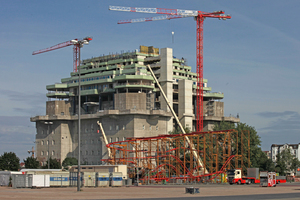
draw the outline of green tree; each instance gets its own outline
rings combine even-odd
[[[61,169],[61,165],[60,162],[55,159],[53,159],[50,157],[49,159],[50,163],[49,161],[50,165],[50,169]],[[41,167],[44,169],[48,169],[48,161],[47,161],[45,166]]]
[[[277,160],[276,158],[276,166],[275,170],[281,175],[285,175],[290,172],[295,172],[296,170],[300,165],[300,161],[291,154],[291,149],[287,148],[289,149],[285,149],[276,155]]]
[[[68,166],[77,165],[78,163],[78,162],[77,158],[71,157],[67,157],[67,159],[66,157],[62,163],[62,165],[66,170]]]
[[[262,171],[267,171],[274,172],[275,170],[275,165],[273,161],[269,158],[267,156],[262,150],[259,156],[258,165],[259,170]]]
[[[249,131],[250,135],[250,167],[257,168],[258,168],[263,171],[265,170],[270,171],[274,171],[275,169],[274,162],[273,164],[272,160],[267,158],[266,154],[262,151],[260,146],[261,144],[261,140],[256,130],[253,126],[250,126],[245,123],[237,123],[236,125],[232,123],[222,121],[221,123],[217,124],[215,124],[214,131],[226,130],[230,130],[233,129],[237,131],[238,131],[239,135],[240,136],[243,131],[247,138],[247,131]],[[239,137],[239,145],[240,147],[242,145]],[[239,154],[242,152],[238,152]]]
[[[23,159],[24,163],[25,163],[25,167],[28,169],[38,169],[40,167],[39,162],[38,160],[37,162],[37,158],[29,157],[25,158],[27,159]]]
[[[299,162],[298,158],[294,157],[296,158],[293,158],[291,168],[291,170],[293,170],[295,174],[297,170],[300,166],[300,160]]]
[[[19,165],[20,160],[16,155],[15,153],[11,152],[7,153],[9,152],[4,152],[4,154],[0,156],[0,169],[5,170],[14,171],[18,171],[20,168],[20,163]]]

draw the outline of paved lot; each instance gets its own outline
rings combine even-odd
[[[192,199],[202,197],[206,197],[214,199],[222,196],[224,197],[235,196],[239,198],[243,197],[247,198],[247,195],[254,195],[271,196],[266,199],[300,199],[300,183],[288,183],[284,184],[281,184],[276,187],[269,188],[263,187],[259,187],[259,185],[220,185],[216,184],[208,185],[192,185],[200,188],[200,194],[185,194],[185,187],[190,187],[186,185],[176,186],[149,186],[102,188],[82,188],[83,191],[77,192],[77,188],[73,187],[59,188],[52,188],[30,189],[26,188],[20,189],[16,189],[5,187],[0,187],[0,199],[139,199],[156,198],[161,199],[165,198]],[[271,194],[279,194],[277,195],[273,195],[273,198]],[[248,200],[252,198],[248,196]],[[257,196],[253,199],[258,199]]]

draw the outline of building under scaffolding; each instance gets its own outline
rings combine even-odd
[[[159,181],[164,180],[168,181],[173,179],[196,180],[200,181],[204,177],[210,178],[214,176],[225,172],[227,169],[240,168],[245,172],[250,165],[250,132],[238,132],[234,130],[228,130],[226,131],[202,132],[195,132],[187,134],[169,135],[162,135],[154,137],[133,138],[129,138],[125,141],[114,142],[107,145],[111,149],[112,155],[110,159],[104,159],[103,161],[113,164],[124,164],[128,165],[129,170],[129,174],[133,179],[138,173],[142,180],[152,180]],[[190,152],[195,151],[200,155],[203,162],[203,166],[199,166]],[[192,141],[195,149],[191,149],[186,140],[186,136]]]
[[[139,50],[130,52],[112,53],[95,57],[81,61],[80,69],[81,77],[81,105],[78,107],[78,84],[79,72],[72,72],[70,77],[63,78],[60,83],[51,84],[46,87],[49,92],[45,95],[49,98],[46,104],[46,114],[32,117],[31,121],[36,123],[36,153],[38,161],[45,165],[49,155],[53,158],[62,161],[67,157],[73,157],[78,158],[78,145],[81,145],[81,164],[102,164],[101,160],[109,157],[102,135],[97,132],[97,121],[102,123],[109,143],[123,141],[130,137],[155,137],[159,135],[167,134],[174,129],[175,120],[162,96],[161,92],[146,66],[149,64],[182,125],[194,132],[196,121],[195,113],[196,107],[197,85],[197,74],[192,71],[192,67],[187,65],[186,59],[174,57],[172,48],[159,48],[141,46]],[[212,88],[208,86],[208,80],[203,79],[203,109],[204,131],[213,131],[214,124],[223,121],[234,123],[241,121],[238,117],[224,116],[224,94],[220,92],[212,92]],[[81,108],[81,141],[78,140],[78,112]]]

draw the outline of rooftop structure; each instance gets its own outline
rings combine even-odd
[[[196,92],[197,74],[191,71],[191,67],[186,65],[186,59],[174,57],[171,48],[158,49],[153,47],[140,46],[140,50],[117,54],[105,55],[84,60],[81,63],[81,136],[81,141],[78,141],[78,72],[72,72],[70,77],[61,79],[61,83],[47,86],[49,101],[46,102],[46,115],[32,117],[31,121],[36,123],[36,151],[38,160],[45,165],[49,152],[52,158],[58,159],[62,162],[67,157],[78,157],[78,142],[81,146],[81,163],[86,164],[100,164],[102,159],[107,158],[107,151],[101,133],[97,133],[97,121],[101,122],[109,142],[114,142],[124,140],[128,137],[145,137],[166,134],[174,129],[175,125],[172,115],[153,78],[147,70],[146,65],[150,65],[168,98],[183,126],[187,127],[191,130],[195,130]],[[224,94],[219,92],[212,92],[205,78],[203,83],[204,96],[203,109],[204,131],[212,130],[215,122],[228,121],[234,123],[239,122],[239,117],[224,117],[224,103],[220,100],[224,99]]]

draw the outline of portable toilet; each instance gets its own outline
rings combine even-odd
[[[97,176],[97,186],[100,187],[109,187],[109,177],[110,179],[109,174],[107,171],[107,173],[103,173],[99,172]]]
[[[70,178],[69,172],[52,172],[50,175],[50,184],[51,188],[53,186],[68,186],[70,185],[69,176]]]
[[[122,172],[112,172],[111,175],[111,186],[123,186],[123,177]]]
[[[95,187],[96,185],[96,172],[83,172],[83,186],[88,187]]]

